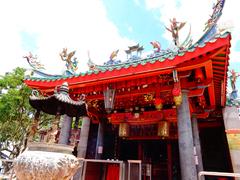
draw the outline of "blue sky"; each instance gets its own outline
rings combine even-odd
[[[148,11],[145,6],[143,1],[141,1],[141,4],[138,4],[134,1],[122,1],[108,0],[104,0],[105,7],[110,20],[115,24],[120,31],[120,34],[129,38],[132,39],[140,44],[144,45],[145,49],[145,50],[149,51],[151,50],[151,46],[149,43],[150,41],[157,40],[164,43],[165,39],[160,35],[165,31],[165,27],[161,24],[160,24],[158,19],[157,18],[159,13],[156,11]],[[166,47],[166,43],[161,44]]]
[[[191,24],[193,40],[197,41],[203,33],[204,23],[208,20],[209,16],[212,12],[212,5],[217,0],[203,0],[199,1],[187,0],[122,0],[118,1],[114,0],[89,0],[85,1],[73,0],[14,0],[0,1],[0,20],[1,24],[0,35],[0,48],[2,53],[1,58],[0,75],[18,66],[29,68],[27,62],[21,57],[30,51],[38,56],[39,59],[49,73],[58,74],[64,70],[64,62],[60,61],[59,54],[62,48],[67,47],[71,50],[77,50],[76,55],[79,61],[79,70],[84,72],[87,68],[87,53],[89,50],[91,58],[95,63],[100,64],[109,60],[109,56],[113,50],[120,49],[119,54],[119,59],[124,59],[126,56],[124,52],[127,46],[139,43],[144,46],[146,52],[151,52],[152,48],[149,42],[155,40],[160,41],[163,50],[172,46],[171,34],[166,31],[165,26],[169,26],[169,19],[175,17],[180,21],[186,21],[187,23],[184,29],[180,32],[180,37],[185,38]],[[230,64],[230,69],[234,68],[238,72],[240,72],[240,20],[240,15],[238,7],[240,7],[240,2],[235,0],[226,0],[223,15],[219,22],[220,27],[228,28],[232,33]],[[240,87],[240,77],[238,80],[238,87]]]

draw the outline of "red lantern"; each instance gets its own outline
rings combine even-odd
[[[182,97],[181,92],[180,82],[175,82],[174,85],[174,87],[172,91],[173,96],[173,100],[174,100],[176,106],[177,106],[181,105],[182,101]]]
[[[160,98],[156,98],[155,101],[155,108],[159,111],[162,109],[163,105],[163,100]]]

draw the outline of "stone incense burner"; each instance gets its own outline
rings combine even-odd
[[[76,172],[79,167],[81,167],[81,161],[72,155],[72,147],[70,146],[58,144],[38,143],[29,143],[28,149],[16,158],[13,165],[14,169],[17,179],[22,180],[67,180],[71,178]]]

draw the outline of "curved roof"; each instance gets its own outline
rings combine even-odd
[[[190,48],[183,51],[169,53],[162,56],[150,58],[142,59],[135,61],[117,64],[109,66],[102,66],[102,68],[98,70],[90,71],[76,75],[72,76],[53,77],[45,78],[36,78],[32,77],[30,78],[26,78],[24,81],[27,85],[33,88],[42,89],[52,89],[66,81],[68,82],[71,87],[77,84],[80,86],[83,84],[106,80],[107,81],[114,81],[120,78],[128,76],[135,76],[146,73],[151,72],[158,71],[164,71],[177,68],[182,63],[190,60],[197,57],[225,46],[230,48],[230,41],[231,37],[230,33],[227,32],[223,34],[215,36],[215,38],[210,40],[207,42],[199,44],[196,44]],[[227,54],[229,54],[229,50]]]
[[[86,110],[86,105],[84,101],[83,100],[75,101],[70,98],[68,92],[68,87],[67,83],[64,83],[60,88],[59,92],[55,91],[53,95],[47,97],[41,96],[37,94],[32,94],[30,97],[29,101],[32,107],[36,109],[44,112],[50,114],[55,115],[58,113],[62,114],[60,115],[66,114],[71,117],[77,117],[81,116],[86,115],[87,111]]]

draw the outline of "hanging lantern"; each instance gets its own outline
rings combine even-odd
[[[156,98],[155,101],[155,108],[159,111],[162,109],[163,105],[163,100],[160,98]]]
[[[172,91],[173,96],[173,100],[174,100],[176,106],[177,106],[181,105],[182,101],[182,96],[181,91],[180,82],[175,82],[174,85],[174,87]]]
[[[157,135],[164,139],[164,138],[168,138],[169,136],[169,122],[164,120],[162,122],[161,120],[158,124],[158,128]]]
[[[122,138],[127,137],[129,136],[129,124],[127,123],[120,123],[119,126],[119,137],[124,137]]]
[[[107,113],[111,113],[112,110],[114,106],[115,90],[116,89],[111,89],[110,87],[106,87],[108,88],[103,92],[104,96],[104,102],[105,108],[107,112]]]

